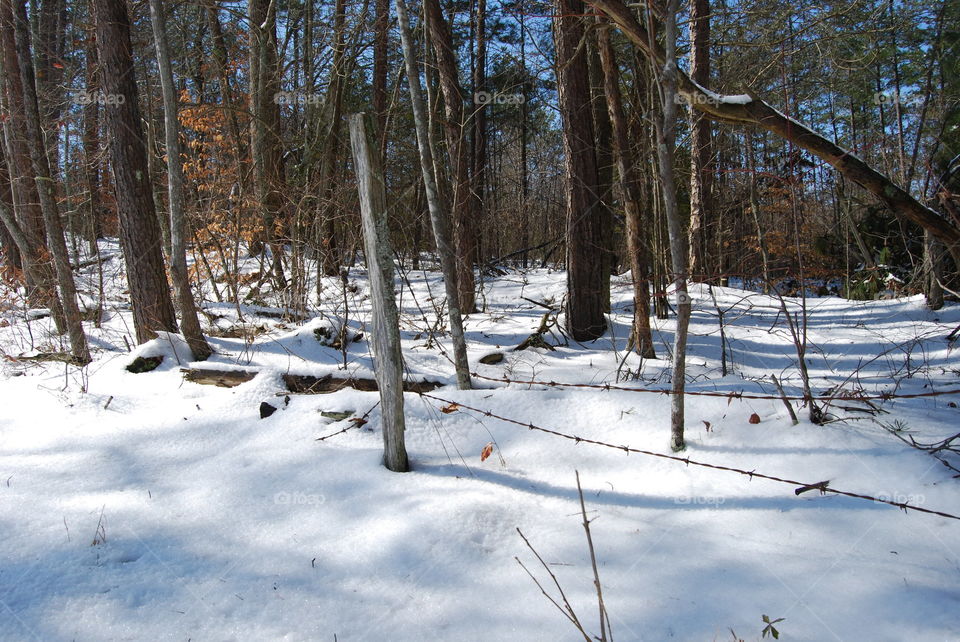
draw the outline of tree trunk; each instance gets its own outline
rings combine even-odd
[[[49,308],[55,321],[58,333],[65,334],[67,329],[56,288],[54,272],[44,238],[45,234],[43,219],[26,136],[23,89],[18,68],[18,62],[14,32],[12,3],[5,1],[0,3],[0,43],[2,47],[3,63],[0,67],[3,76],[5,112],[8,116],[3,122],[5,150],[11,184],[11,196],[14,217],[30,247],[27,252],[21,252],[25,269],[27,300],[30,305]]]
[[[664,202],[664,210],[669,232],[673,276],[677,298],[677,317],[673,357],[671,408],[671,435],[670,444],[673,452],[685,449],[684,428],[685,361],[688,328],[691,312],[691,301],[687,288],[687,261],[689,249],[687,238],[683,231],[678,208],[673,164],[674,160],[678,104],[677,106],[676,22],[679,0],[669,0],[666,10],[665,25],[665,55],[661,81],[663,101],[663,120],[659,127],[658,153]]]
[[[272,0],[247,0],[250,24],[249,73],[251,116],[251,159],[257,200],[263,214],[264,236],[272,254],[272,273],[275,286],[278,290],[286,289],[286,279],[283,272],[282,255],[283,249],[277,229],[282,217],[282,199],[281,142],[279,138],[280,119],[277,98],[280,87],[280,72],[278,64],[276,26],[276,3]]]
[[[453,218],[460,310],[468,314],[475,310],[475,282],[473,268],[476,261],[476,236],[473,224],[475,214],[472,210],[473,200],[470,193],[470,179],[467,131],[463,110],[463,102],[450,31],[441,11],[438,0],[424,0],[424,7],[429,35],[436,59],[445,111],[444,128],[451,168],[451,179],[453,183]]]
[[[317,225],[320,250],[320,259],[318,263],[317,286],[319,297],[322,276],[337,276],[340,272],[341,255],[336,234],[335,218],[336,207],[334,201],[334,176],[340,149],[340,141],[343,99],[345,88],[345,77],[344,62],[345,46],[344,37],[346,8],[344,0],[336,0],[334,12],[334,48],[330,79],[322,120],[325,126],[324,135],[321,141],[322,152],[319,167],[319,190],[321,207],[318,216]]]
[[[372,343],[376,360],[376,376],[380,394],[385,466],[393,472],[407,472],[409,467],[404,441],[403,366],[400,344],[399,319],[394,294],[395,269],[388,234],[386,198],[381,164],[371,144],[365,114],[353,114],[350,119],[350,134],[360,200],[365,251],[371,289],[373,322]]]
[[[82,144],[84,161],[83,166],[84,180],[88,195],[88,218],[87,230],[90,254],[96,254],[98,250],[97,242],[103,235],[102,225],[101,198],[99,115],[99,101],[90,99],[98,84],[96,77],[98,66],[96,52],[95,30],[91,27],[88,31],[84,53],[85,61],[86,100],[82,108],[83,125]]]
[[[414,115],[421,171],[436,244],[443,274],[454,353],[454,362],[459,389],[471,389],[471,383],[459,302],[458,275],[456,257],[451,238],[449,213],[438,188],[434,168],[434,160],[429,135],[427,109],[424,101],[413,47],[412,36],[404,0],[395,0],[400,30],[408,83]]]
[[[600,337],[606,331],[605,306],[608,295],[604,290],[605,245],[603,241],[604,229],[598,191],[599,185],[587,56],[581,45],[585,36],[583,23],[585,11],[582,0],[556,0],[556,16],[554,20],[554,35],[557,53],[557,82],[564,140],[567,237],[567,292],[566,329],[575,341],[589,341]]]
[[[150,0],[149,4],[164,106],[164,119],[168,177],[168,191],[171,241],[170,270],[174,288],[175,301],[180,312],[183,334],[196,359],[205,361],[213,352],[203,335],[198,318],[186,263],[185,230],[186,226],[183,189],[184,181],[179,140],[178,104],[169,54],[163,11],[159,0]]]
[[[387,106],[387,83],[390,16],[390,0],[375,0],[375,10],[372,83],[373,87],[373,109],[375,113],[377,125],[378,146],[382,158],[385,153],[386,148]]]
[[[472,125],[471,150],[471,182],[470,193],[472,201],[469,210],[474,218],[473,230],[475,242],[474,259],[479,261],[483,255],[481,250],[482,236],[479,231],[486,220],[486,209],[485,196],[487,177],[487,103],[474,104],[472,117],[468,118]],[[474,96],[479,92],[488,92],[486,71],[487,61],[487,41],[486,30],[487,0],[478,0],[476,15],[476,58],[474,63],[473,80]]]
[[[23,89],[23,102],[29,148],[49,248],[54,266],[63,314],[71,346],[71,354],[76,364],[85,365],[91,360],[88,344],[83,330],[76,289],[69,261],[69,256],[57,203],[55,185],[50,170],[40,117],[26,9],[23,0],[1,0],[5,2],[13,2],[13,18],[20,79]],[[17,70],[9,69],[7,73],[8,77],[16,74]]]
[[[710,120],[691,108],[689,116],[690,124],[691,175],[690,180],[690,222],[689,226],[690,246],[689,269],[693,279],[704,278],[711,269],[707,262],[707,245],[706,230],[711,214],[711,194],[712,171],[711,163],[712,149]],[[690,0],[690,32],[691,36],[690,67],[691,79],[702,86],[708,86],[710,78],[709,44],[710,40],[710,13],[709,0]]]
[[[120,227],[120,236],[126,267],[137,342],[142,343],[155,338],[157,330],[177,332],[177,324],[164,268],[161,235],[154,202],[148,167],[130,39],[130,25],[125,0],[94,0],[101,84],[104,100],[103,114],[109,142],[110,155]]]
[[[597,42],[604,78],[604,91],[613,133],[612,148],[623,197],[626,222],[628,248],[633,286],[634,315],[631,342],[637,353],[645,358],[656,358],[650,324],[650,289],[643,228],[641,208],[641,199],[625,114],[619,87],[619,73],[614,50],[611,44],[609,23],[604,19],[598,17],[597,32]]]

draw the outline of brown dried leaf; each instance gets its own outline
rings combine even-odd
[[[445,414],[451,414],[459,410],[460,406],[456,403],[450,403],[450,404],[441,408],[440,411]]]
[[[761,420],[758,414],[756,413],[752,413],[749,419],[749,423],[752,424],[759,424]]]
[[[481,462],[485,461],[493,452],[494,445],[491,441],[484,446],[481,452]]]

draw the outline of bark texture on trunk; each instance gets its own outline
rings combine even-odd
[[[645,235],[641,206],[643,202],[636,173],[626,118],[619,87],[619,74],[615,53],[610,40],[610,25],[601,18],[597,26],[597,42],[604,78],[604,89],[607,107],[612,127],[612,149],[622,194],[625,213],[629,259],[633,285],[634,313],[632,336],[632,344],[637,353],[646,358],[656,358],[650,323],[650,294],[649,269],[644,241]]]
[[[434,156],[428,129],[428,117],[415,56],[412,36],[404,0],[394,0],[398,15],[404,58],[415,123],[421,169],[427,203],[443,274],[454,353],[454,362],[459,389],[470,389],[472,385],[468,365],[461,313],[459,303],[457,281],[458,273],[454,246],[450,229],[450,215],[438,188],[435,174]]]
[[[582,45],[584,37],[584,6],[582,0],[556,0],[556,16],[554,20],[554,34],[557,52],[557,76],[560,111],[562,116],[565,159],[565,178],[567,234],[567,293],[566,330],[576,341],[589,341],[600,337],[606,329],[605,304],[608,296],[604,289],[605,246],[601,204],[598,192],[599,184],[587,54]]]
[[[50,169],[41,123],[33,64],[31,43],[24,0],[14,0],[13,18],[20,79],[23,87],[23,102],[28,144],[46,233],[47,244],[53,261],[63,316],[71,347],[71,354],[75,363],[85,365],[92,359],[83,329],[75,285],[57,202],[55,184]],[[8,77],[16,73],[15,69],[7,69]]]
[[[469,314],[475,310],[475,281],[473,269],[476,259],[476,234],[474,226],[473,198],[470,193],[471,185],[466,122],[464,118],[463,96],[458,77],[458,70],[453,48],[450,30],[442,14],[438,0],[424,0],[424,6],[431,44],[436,58],[444,107],[444,127],[453,183],[453,210],[454,242],[457,260],[459,305],[462,312]]]
[[[125,0],[94,0],[95,19],[102,91],[106,97],[103,114],[108,140],[120,228],[121,243],[125,261],[137,342],[141,343],[155,338],[157,330],[177,332],[177,324],[164,267],[161,236],[151,186],[132,55],[129,20]]]
[[[203,335],[198,318],[186,263],[184,188],[184,180],[179,139],[178,105],[166,34],[163,10],[160,0],[150,0],[149,4],[164,105],[164,122],[167,159],[171,249],[170,260],[170,271],[174,287],[175,301],[179,310],[184,337],[193,352],[194,358],[204,360],[212,354],[212,350]]]

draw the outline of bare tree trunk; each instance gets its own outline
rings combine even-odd
[[[462,94],[450,31],[441,11],[438,0],[424,0],[426,20],[437,64],[445,111],[444,127],[451,168],[451,179],[453,183],[453,213],[454,237],[458,274],[459,306],[462,312],[469,314],[475,310],[475,283],[473,268],[476,261],[476,236],[473,225],[474,213],[471,208],[474,203],[470,193],[470,173],[466,122],[464,118]]]
[[[19,71],[14,32],[12,3],[0,1],[0,43],[2,47],[3,63],[0,67],[4,89],[3,93],[5,112],[8,116],[3,122],[4,140],[11,184],[11,196],[14,217],[30,247],[26,253],[21,253],[24,260],[27,298],[30,305],[45,306],[50,309],[59,333],[64,334],[67,330],[62,308],[56,290],[54,270],[48,259],[49,253],[44,239],[45,232],[26,134],[23,90]]]
[[[468,118],[472,125],[471,150],[471,184],[470,191],[472,202],[469,210],[474,218],[473,232],[475,244],[474,253],[474,260],[480,260],[482,236],[479,231],[483,226],[486,219],[486,207],[485,196],[487,177],[486,169],[487,163],[487,102],[473,106],[472,117]],[[487,0],[478,0],[476,15],[476,57],[474,65],[473,80],[474,95],[478,92],[488,92],[486,71],[487,59],[487,47],[486,24]]]
[[[595,137],[587,56],[582,45],[585,36],[583,23],[585,10],[581,0],[556,0],[556,15],[553,26],[557,52],[557,82],[564,140],[567,231],[567,292],[566,329],[575,341],[590,341],[602,336],[606,329],[605,304],[609,295],[604,289],[603,271],[606,265],[602,208],[599,197],[599,179],[595,147]]]
[[[350,135],[360,198],[365,251],[371,289],[373,322],[372,344],[376,360],[376,376],[380,395],[385,466],[393,472],[407,472],[409,465],[404,440],[403,367],[400,342],[398,313],[393,291],[395,270],[388,232],[386,198],[381,164],[371,144],[365,114],[353,114],[350,119]]]
[[[249,73],[251,116],[251,160],[258,204],[262,210],[265,237],[272,254],[272,271],[275,287],[279,290],[286,289],[286,279],[283,272],[282,255],[283,249],[277,230],[282,214],[282,194],[281,151],[279,135],[279,108],[276,99],[280,86],[277,52],[276,23],[277,4],[272,0],[247,0],[250,24]]]
[[[471,383],[460,309],[457,282],[458,275],[456,258],[451,239],[449,213],[437,187],[434,160],[429,137],[427,110],[424,101],[413,47],[412,36],[404,0],[395,0],[399,23],[404,57],[415,122],[421,171],[436,244],[443,272],[449,318],[454,350],[454,362],[459,389],[471,389]]]
[[[373,107],[377,124],[378,147],[382,158],[385,153],[386,146],[387,108],[387,88],[388,56],[390,17],[390,0],[375,0],[375,9],[372,82],[373,86]]]
[[[763,282],[763,292],[767,294],[771,285],[769,267],[769,260],[764,230],[760,218],[760,207],[757,189],[757,180],[753,146],[752,132],[747,128],[745,139],[746,152],[749,175],[749,204],[757,235],[757,241],[761,259]]]
[[[2,0],[6,2],[14,1],[13,18],[20,79],[23,87],[23,103],[31,158],[46,232],[47,242],[54,265],[64,318],[71,345],[71,353],[75,362],[81,365],[89,364],[91,357],[82,325],[77,295],[55,193],[55,184],[51,176],[40,118],[26,10],[22,0]],[[15,74],[16,70],[7,70],[8,76]]]
[[[684,434],[685,367],[687,336],[691,310],[691,301],[687,288],[687,259],[689,250],[687,237],[683,232],[678,209],[673,165],[674,161],[678,105],[676,101],[677,87],[676,40],[677,36],[676,19],[679,4],[678,0],[669,0],[665,17],[665,53],[661,84],[664,110],[659,139],[658,152],[664,201],[664,209],[669,232],[673,274],[677,297],[677,318],[673,356],[671,408],[671,435],[670,444],[673,452],[685,449]]]
[[[90,254],[96,254],[98,250],[97,242],[102,236],[102,230],[100,160],[99,113],[99,101],[90,99],[92,94],[99,84],[96,79],[98,65],[96,51],[95,31],[91,26],[88,30],[84,53],[85,59],[85,103],[82,108],[83,124],[82,144],[84,160],[83,166],[84,180],[88,195],[88,213],[89,219],[87,229]]]
[[[690,139],[691,161],[690,194],[690,222],[689,226],[690,246],[689,270],[694,280],[708,272],[706,249],[707,245],[706,230],[707,220],[711,212],[710,194],[712,173],[711,164],[712,149],[711,138],[711,125],[708,119],[691,108],[690,113]],[[710,13],[709,0],[690,0],[690,31],[691,35],[690,74],[693,81],[705,86],[709,85],[710,71],[709,45],[710,41]]]
[[[169,54],[163,11],[159,0],[150,0],[149,4],[163,98],[166,152],[167,158],[171,248],[170,261],[170,270],[174,288],[175,300],[180,312],[183,334],[196,359],[205,361],[213,352],[203,335],[198,318],[187,269],[184,233],[186,227],[183,190],[184,181],[179,140],[178,106]]]
[[[637,353],[646,358],[656,358],[650,324],[650,288],[648,276],[649,270],[646,259],[646,249],[643,244],[643,232],[640,196],[626,119],[619,87],[619,75],[615,53],[611,44],[609,23],[604,18],[598,18],[597,31],[598,48],[604,77],[604,90],[612,128],[612,148],[624,201],[628,249],[633,285],[634,315],[631,341]]]
[[[322,276],[335,276],[339,274],[341,259],[339,246],[337,241],[334,215],[336,208],[333,202],[334,187],[333,182],[340,144],[340,137],[345,77],[344,63],[345,45],[344,39],[345,21],[345,0],[336,0],[334,11],[334,50],[328,91],[323,116],[325,131],[321,144],[323,150],[320,162],[319,190],[321,206],[318,218],[318,237],[321,255],[318,265],[317,285],[319,297]]]
[[[177,324],[164,268],[160,232],[149,174],[132,53],[129,19],[125,0],[94,0],[95,19],[102,91],[106,98],[103,113],[108,139],[120,227],[121,244],[125,260],[137,341],[141,343],[155,338],[157,330],[177,332]]]

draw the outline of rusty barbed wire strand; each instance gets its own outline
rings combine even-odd
[[[530,422],[523,422],[464,404],[464,403],[421,392],[419,396],[447,404],[453,410],[466,410],[532,430],[560,437],[578,443],[586,443],[622,451],[626,453],[632,453],[659,458],[704,468],[735,473],[749,477],[751,481],[756,478],[794,486],[796,494],[810,490],[818,490],[823,494],[829,492],[837,495],[891,505],[907,512],[911,510],[960,521],[960,516],[945,512],[911,505],[907,502],[899,502],[869,495],[840,490],[829,486],[829,482],[808,483],[723,465],[699,461],[684,457],[640,449],[624,445],[619,445],[583,437],[536,425]]]
[[[775,400],[827,402],[836,401],[859,401],[922,398],[960,394],[960,387],[951,389],[918,393],[889,393],[810,396],[794,396],[764,395],[739,391],[724,392],[720,391],[684,391],[682,395],[755,400]],[[516,380],[505,377],[497,378],[482,375],[472,371],[471,376],[492,382],[534,386],[597,389],[668,395],[676,394],[671,389],[629,387],[606,383],[602,384],[570,383],[551,381],[527,380]]]

